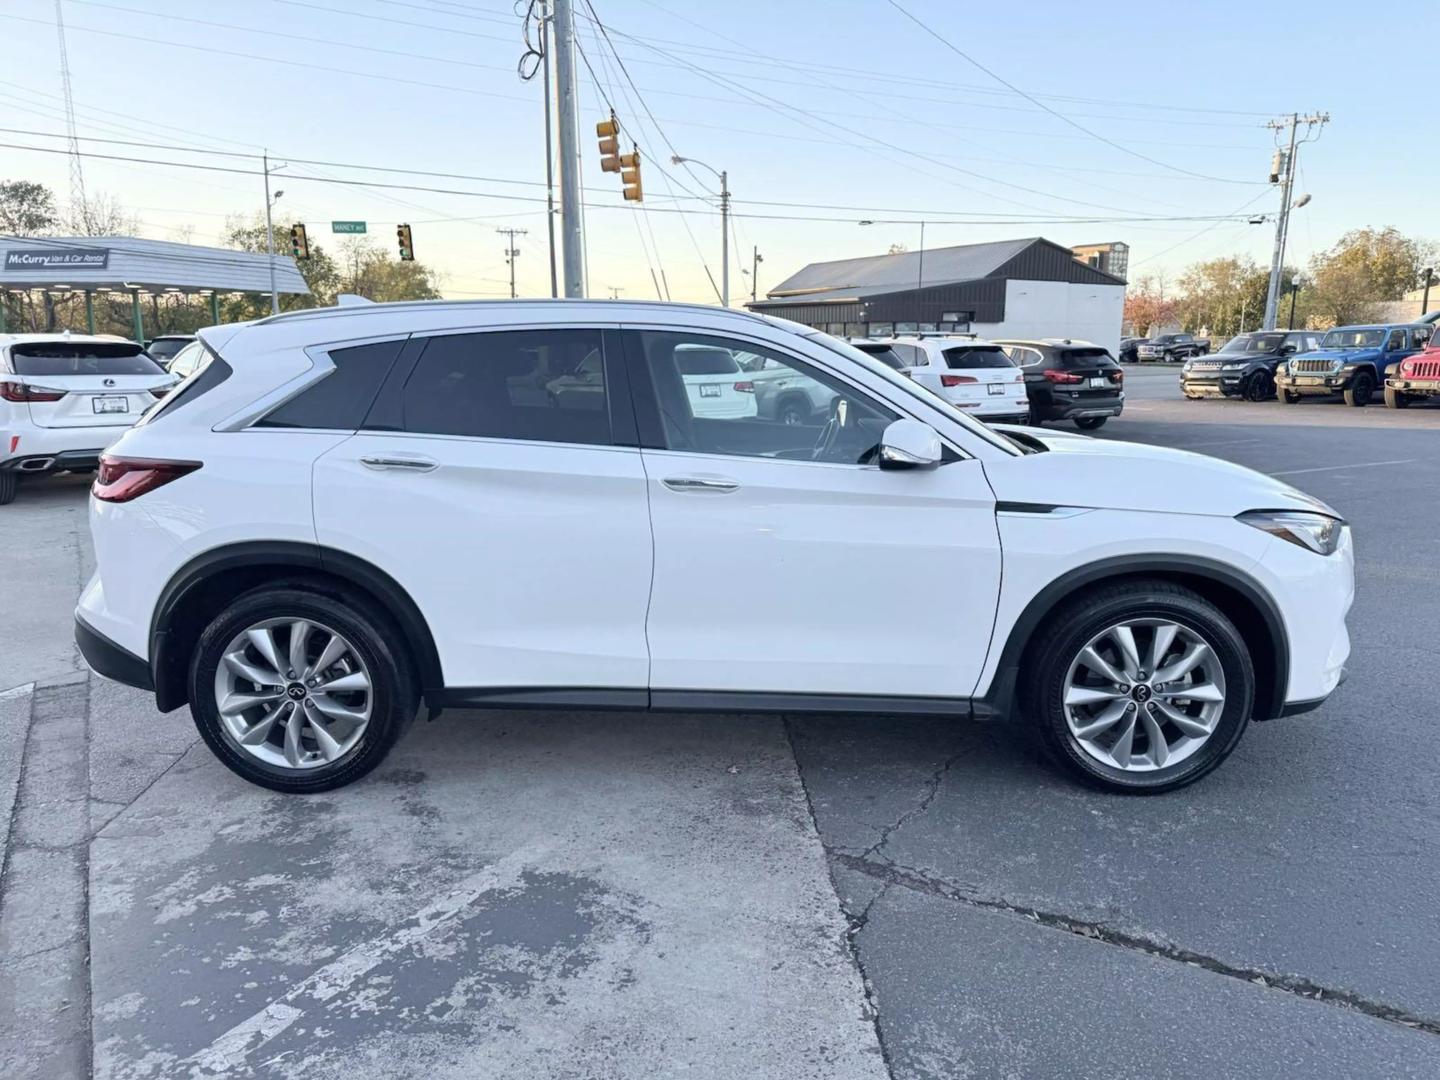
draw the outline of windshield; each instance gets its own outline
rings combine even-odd
[[[1278,352],[1284,343],[1285,333],[1256,333],[1254,334],[1242,334],[1231,339],[1219,352],[1224,353],[1269,353]]]
[[[45,342],[17,344],[11,348],[11,360],[15,374],[29,376],[158,375],[164,372],[137,344],[125,342]]]
[[[1384,340],[1385,330],[1372,328],[1370,329],[1336,329],[1327,333],[1321,343],[1321,349],[1340,349],[1379,348]]]
[[[1010,455],[1022,456],[1027,452],[1017,444],[956,409],[937,394],[926,389],[847,342],[822,332],[814,331],[800,335],[882,378],[895,390],[923,403],[931,408],[944,413],[948,418],[988,444]],[[787,329],[798,330],[800,326],[773,318],[772,323]]]
[[[1009,357],[997,346],[981,346],[956,347],[944,349],[942,354],[948,367],[952,369],[968,368],[975,369],[1009,368],[1014,366]]]

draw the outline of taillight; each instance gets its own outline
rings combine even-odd
[[[1045,370],[1043,373],[1045,378],[1052,383],[1067,384],[1077,384],[1083,381],[1082,377],[1068,372],[1053,370]]]
[[[974,384],[979,381],[974,377],[959,375],[947,375],[941,375],[941,385],[944,387],[952,387],[964,384]]]
[[[168,387],[152,388],[150,391],[151,395],[157,398],[163,398],[169,393],[171,388],[167,386]]]
[[[53,402],[61,400],[66,395],[67,391],[16,383],[0,381],[0,397],[7,401],[16,403],[35,402]]]
[[[1014,382],[1018,383],[1022,383],[1025,381],[1025,377],[1023,373],[1017,373],[1015,377]]]
[[[755,393],[755,388],[753,382],[749,381],[741,381],[733,383],[733,389],[738,392]]]
[[[92,487],[93,496],[102,501],[118,503],[129,501],[200,468],[202,463],[193,461],[176,461],[118,457],[106,454],[101,456],[98,472]]]
[[[1123,370],[1117,369],[1109,372],[1110,381],[1118,383],[1123,382],[1124,378],[1124,374]]]

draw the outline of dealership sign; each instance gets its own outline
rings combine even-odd
[[[107,269],[110,250],[106,248],[57,248],[8,250],[5,254],[4,270],[8,272],[23,271],[60,271],[78,269]]]

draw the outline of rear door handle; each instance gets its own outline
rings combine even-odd
[[[737,490],[740,486],[737,481],[728,479],[696,477],[672,477],[663,479],[662,483],[669,489],[680,493],[701,492],[727,493]]]
[[[436,469],[439,463],[433,459],[417,456],[362,456],[359,461],[368,468],[379,470],[386,470],[393,469],[426,472]]]

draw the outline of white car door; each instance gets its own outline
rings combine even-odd
[[[482,696],[508,693],[543,701],[558,688],[587,690],[586,699],[642,705],[649,672],[644,628],[653,559],[646,488],[622,362],[604,344],[612,335],[586,326],[448,334],[412,339],[371,408],[365,427],[319,458],[313,474],[317,540],[367,559],[394,578],[415,601],[433,634],[447,688]]]
[[[647,624],[654,705],[745,703],[737,693],[966,699],[972,694],[987,652],[999,586],[1000,556],[993,497],[978,461],[961,458],[927,471],[881,471],[874,462],[874,446],[898,412],[853,385],[788,351],[736,336],[636,328],[626,338],[649,489],[656,562]],[[693,414],[674,358],[677,348],[695,344],[763,355],[812,385],[814,397],[836,402],[802,425],[765,414],[745,419],[715,419]]]

